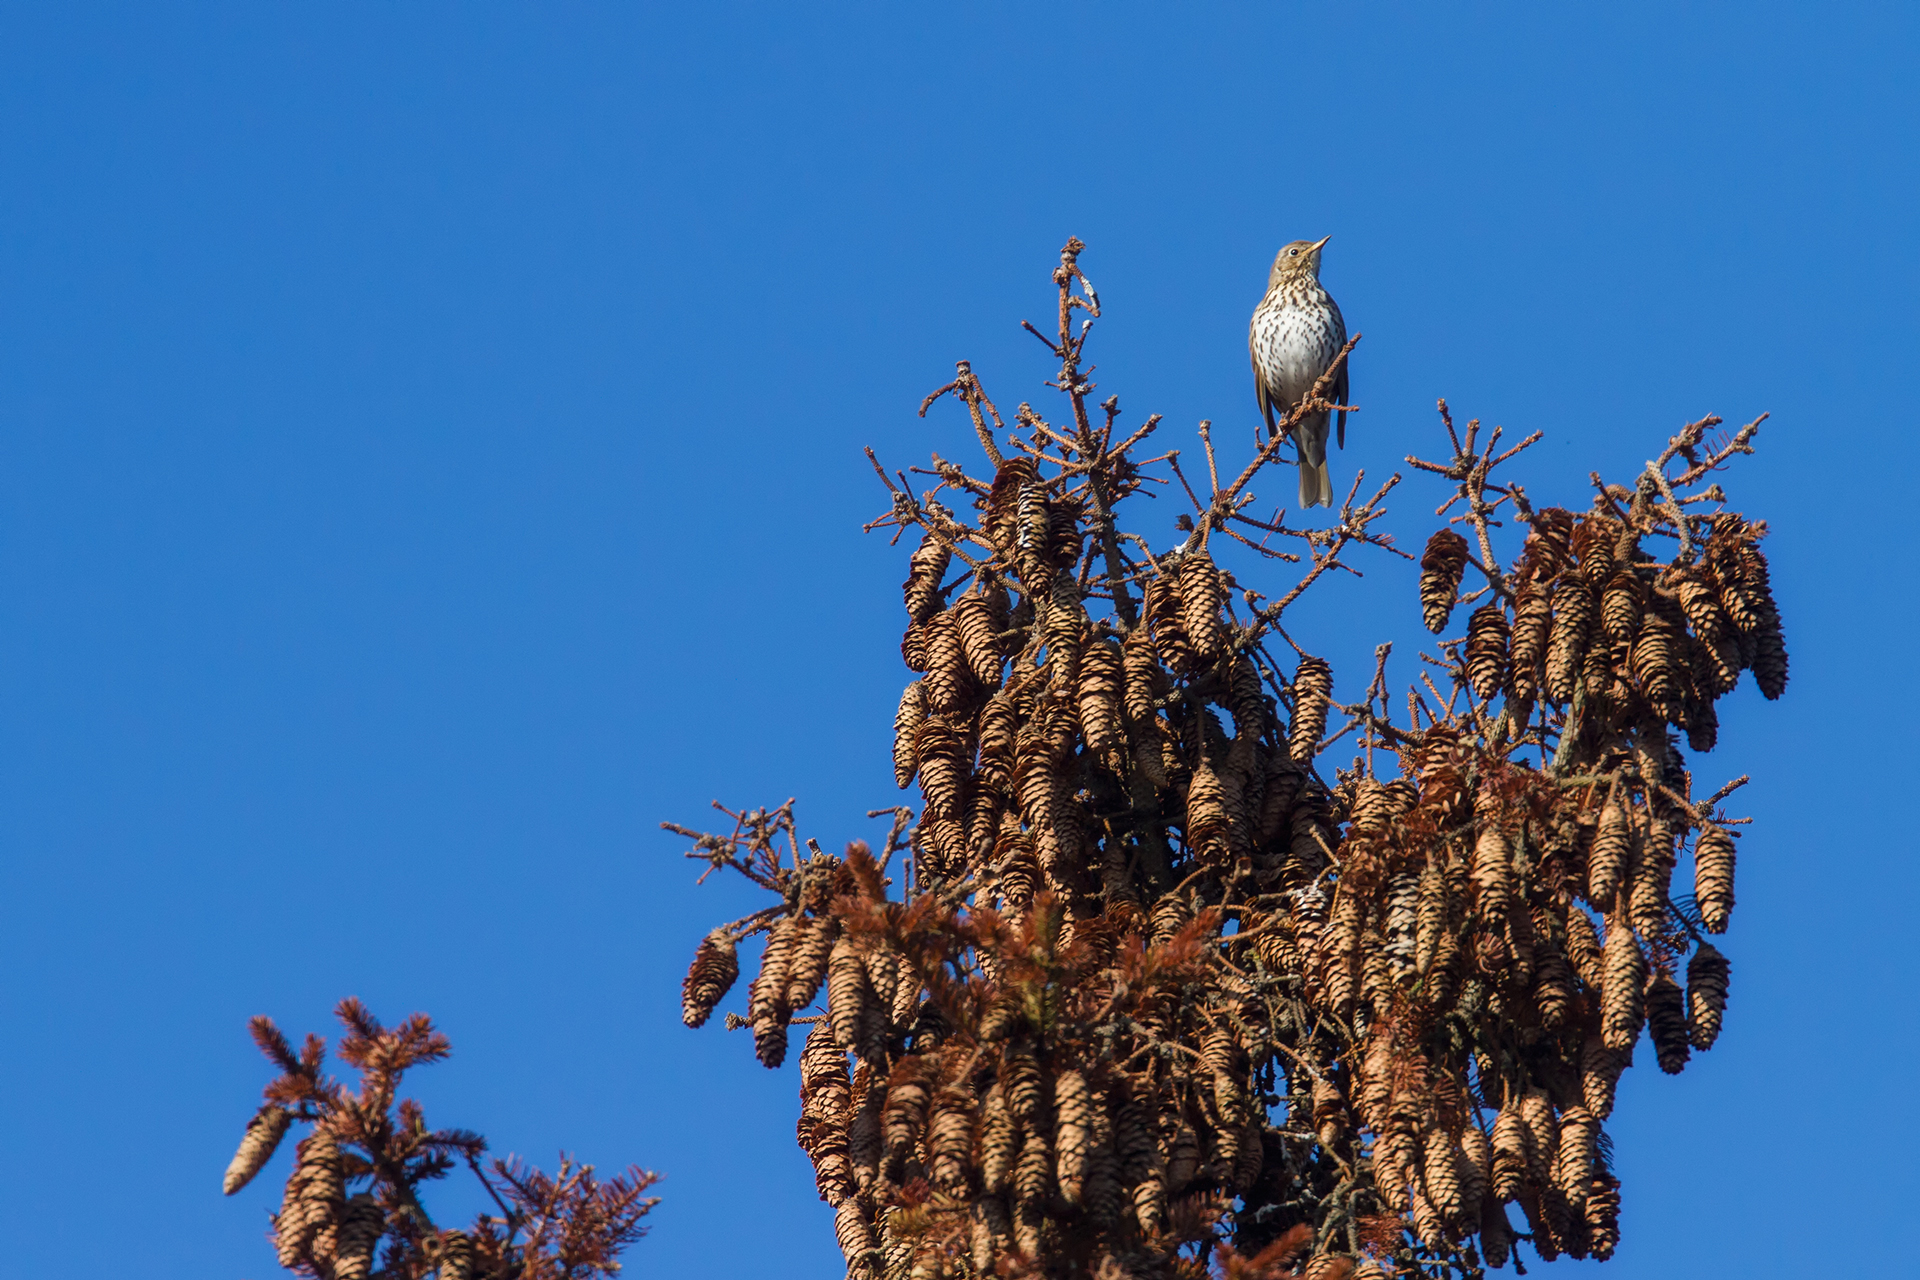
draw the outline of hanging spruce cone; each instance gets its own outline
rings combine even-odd
[[[1551,597],[1553,613],[1546,659],[1546,678],[1544,687],[1549,699],[1557,703],[1571,702],[1581,672],[1592,627],[1593,597],[1586,583],[1578,577],[1568,576],[1554,590]]]
[[[338,1235],[338,1244],[331,1273],[335,1280],[366,1280],[372,1269],[373,1257],[384,1228],[384,1216],[374,1197],[363,1191],[347,1201]]]
[[[1732,834],[1718,825],[1709,825],[1702,828],[1695,845],[1695,895],[1702,919],[1708,931],[1717,934],[1726,932],[1734,900],[1735,850]]]
[[[982,592],[970,591],[958,600],[953,608],[963,657],[975,684],[982,689],[991,690],[999,687],[1004,658],[999,632],[1004,629],[1004,619],[996,619],[994,607]]]
[[[916,681],[906,686],[897,708],[894,726],[895,733],[893,749],[894,772],[897,786],[903,790],[910,785],[917,771],[918,761],[916,741],[919,729],[928,716],[925,686],[923,681]]]
[[[1591,1257],[1601,1261],[1607,1261],[1616,1250],[1619,1238],[1618,1217],[1620,1204],[1618,1180],[1608,1175],[1600,1175],[1595,1178],[1586,1203],[1586,1220]]]
[[[1729,987],[1729,964],[1725,956],[1708,944],[1702,943],[1689,962],[1687,974],[1687,1008],[1689,1040],[1693,1047],[1704,1051],[1711,1048],[1720,1033]]]
[[[1646,960],[1625,918],[1617,915],[1608,917],[1603,956],[1604,974],[1602,994],[1603,1040],[1608,1048],[1622,1052],[1630,1050],[1638,1037],[1644,1017],[1644,991]]]
[[[710,933],[699,945],[683,984],[683,1021],[688,1027],[697,1028],[705,1024],[715,1007],[738,978],[739,970],[735,943],[722,927]]]
[[[1604,912],[1613,909],[1620,888],[1631,868],[1632,841],[1625,810],[1615,799],[1608,799],[1602,810],[1588,860],[1588,901]]]
[[[1669,1074],[1679,1074],[1690,1057],[1690,1035],[1685,996],[1669,974],[1661,972],[1655,975],[1646,991],[1646,1013],[1649,1032],[1655,1048],[1661,1070]]]
[[[1788,657],[1779,617],[1769,600],[1764,620],[1754,639],[1755,650],[1752,665],[1756,681],[1763,695],[1769,700],[1776,700],[1783,695],[1788,681]]]
[[[1303,657],[1296,671],[1293,686],[1294,709],[1289,740],[1289,750],[1294,761],[1310,768],[1325,732],[1332,687],[1332,673],[1325,660],[1315,657]]]
[[[1478,607],[1469,617],[1466,651],[1466,667],[1470,684],[1476,696],[1486,702],[1496,696],[1509,684],[1509,626],[1504,608],[1496,602]]]
[[[1618,1078],[1628,1063],[1629,1055],[1607,1048],[1599,1035],[1589,1034],[1582,1046],[1580,1063],[1582,1100],[1589,1113],[1602,1120],[1611,1115]]]
[[[1451,529],[1442,529],[1431,535],[1421,559],[1420,596],[1425,624],[1436,635],[1445,629],[1455,603],[1469,553],[1468,543]]]
[[[1590,916],[1583,910],[1576,908],[1567,911],[1566,928],[1566,949],[1569,962],[1578,978],[1589,987],[1598,990],[1604,985],[1604,963],[1602,947]]]
[[[249,1122],[242,1140],[226,1171],[223,1181],[223,1194],[233,1195],[247,1185],[274,1154],[288,1127],[292,1115],[285,1109],[275,1104],[263,1105]]]
[[[951,552],[948,546],[928,532],[911,555],[909,576],[903,584],[904,601],[910,618],[913,622],[924,622],[940,610],[942,603],[940,588],[951,558]]]
[[[1080,726],[1088,748],[1097,756],[1104,758],[1114,751],[1120,741],[1123,692],[1123,660],[1120,645],[1111,638],[1101,637],[1088,644],[1082,651],[1076,700]]]
[[[1192,648],[1192,659],[1200,667],[1210,666],[1223,652],[1226,640],[1225,620],[1222,615],[1225,593],[1220,573],[1203,545],[1181,559],[1176,573],[1182,628]]]
[[[1540,668],[1546,655],[1553,612],[1547,597],[1536,582],[1521,587],[1516,605],[1511,640],[1510,701],[1520,708],[1530,707],[1538,696]]]
[[[1601,612],[1602,631],[1613,643],[1630,643],[1637,634],[1645,607],[1645,583],[1631,568],[1624,567],[1617,570],[1608,580],[1602,595]]]
[[[474,1255],[471,1237],[462,1230],[444,1231],[439,1238],[438,1263],[434,1280],[473,1280]]]

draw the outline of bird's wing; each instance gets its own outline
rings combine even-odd
[[[1333,389],[1336,402],[1344,405],[1348,402],[1349,386],[1349,364],[1343,361]],[[1332,313],[1335,341],[1338,346],[1344,346],[1347,340],[1347,332],[1343,317],[1336,303],[1329,296],[1328,300]],[[1339,448],[1344,449],[1345,428],[1347,414],[1344,409],[1337,413],[1337,436]]]
[[[1254,376],[1257,403],[1264,417],[1270,436],[1275,433],[1276,429],[1274,410],[1260,366],[1254,342],[1254,335],[1250,325],[1249,342],[1250,360]]]

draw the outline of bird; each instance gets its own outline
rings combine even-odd
[[[1271,436],[1278,433],[1276,418],[1296,409],[1348,340],[1341,310],[1319,282],[1321,252],[1332,236],[1313,242],[1298,239],[1279,250],[1270,272],[1267,292],[1250,319],[1249,345],[1258,402]],[[1299,468],[1299,500],[1303,507],[1334,505],[1326,453],[1330,414],[1323,411],[1306,416],[1293,428]],[[1334,403],[1345,404],[1348,394],[1348,370],[1344,362],[1330,387]],[[1338,411],[1338,443],[1344,449],[1346,409]]]

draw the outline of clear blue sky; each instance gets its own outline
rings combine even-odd
[[[1766,519],[1794,670],[1782,703],[1733,694],[1706,780],[1749,771],[1727,1034],[1677,1080],[1640,1058],[1610,1125],[1627,1188],[1617,1277],[1784,1273],[1820,1258],[1863,1259],[1914,1213],[1913,787],[1913,400],[1920,346],[1915,11],[1899,5],[1559,6],[1030,6],[237,5],[0,6],[0,1234],[0,1276],[268,1277],[265,1219],[285,1163],[231,1201],[218,1178],[267,1073],[243,1034],[252,1012],[305,1032],[350,992],[389,1017],[430,1010],[456,1054],[418,1079],[433,1121],[484,1130],[499,1150],[660,1168],[665,1200],[629,1274],[701,1275],[712,1250],[752,1249],[768,1280],[837,1275],[830,1222],[791,1139],[796,1075],[760,1070],[742,1036],[678,1026],[678,978],[701,932],[756,902],[734,886],[700,888],[658,820],[799,796],[808,830],[835,846],[895,796],[887,758],[904,553],[857,529],[883,506],[860,445],[899,463],[971,449],[956,411],[913,411],[968,356],[1003,406],[1043,397],[1044,355],[1016,322],[1045,319],[1048,265],[1071,232],[1108,307],[1094,375],[1129,413],[1252,428],[1244,328],[1278,244],[1332,233],[1324,276],[1363,342],[1341,479],[1435,447],[1432,401],[1548,438],[1527,470],[1536,498],[1579,503],[1590,467],[1624,478],[1688,417],[1774,415],[1729,484],[1738,505]],[[1412,573],[1387,562],[1319,599],[1295,632],[1356,681],[1376,639],[1420,637]],[[1395,525],[1414,537],[1439,494],[1410,479]]]

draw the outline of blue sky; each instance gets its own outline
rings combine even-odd
[[[500,1150],[662,1169],[664,1203],[628,1274],[696,1275],[718,1250],[750,1249],[769,1280],[838,1274],[829,1220],[791,1137],[796,1077],[760,1070],[741,1036],[677,1025],[678,977],[703,930],[758,903],[734,885],[702,887],[657,822],[797,795],[807,830],[835,846],[895,796],[887,757],[904,552],[858,530],[884,503],[859,447],[896,463],[973,453],[957,410],[913,417],[966,356],[1003,406],[1046,396],[1044,352],[1016,324],[1049,309],[1045,271],[1070,233],[1109,310],[1091,349],[1102,391],[1186,434],[1204,416],[1242,440],[1254,421],[1244,328],[1280,242],[1332,234],[1323,276],[1357,331],[1353,421],[1335,484],[1437,447],[1433,403],[1547,437],[1524,471],[1536,500],[1580,503],[1590,468],[1624,479],[1689,417],[1774,415],[1727,483],[1738,507],[1765,519],[1794,668],[1784,701],[1732,694],[1703,782],[1748,772],[1728,1032],[1679,1079],[1632,1071],[1610,1126],[1626,1188],[1618,1277],[1777,1273],[1868,1248],[1913,1210],[1909,916],[1913,696],[1910,406],[1920,344],[1914,10],[1900,6],[1058,6],[0,5],[0,1027],[2,1275],[268,1276],[274,1175],[229,1201],[217,1181],[267,1072],[243,1033],[256,1011],[305,1032],[349,993],[390,1017],[430,1010],[456,1054],[417,1079],[433,1121],[482,1129]],[[1377,640],[1420,637],[1412,571],[1384,560],[1316,597],[1294,632],[1357,685]],[[1410,476],[1392,519],[1413,540],[1441,492]],[[478,1206],[452,1185],[433,1204],[458,1217]],[[1165,539],[1177,510],[1163,502],[1143,527]]]

